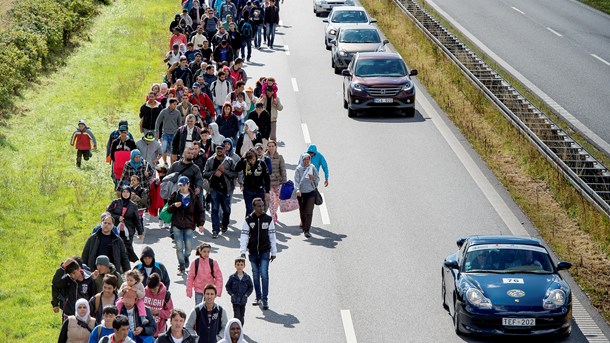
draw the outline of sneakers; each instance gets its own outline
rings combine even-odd
[[[311,236],[310,232],[308,231],[310,230],[306,230],[304,231],[304,235],[306,238],[310,238]]]
[[[215,239],[217,239],[219,234],[217,233],[219,232],[213,232],[212,234],[212,238]]]
[[[181,276],[185,274],[185,267],[182,263],[179,267],[179,270],[177,274],[179,276]]]
[[[140,317],[142,325],[147,325],[149,322],[149,320],[144,316],[142,316]]]
[[[267,310],[269,309],[268,302],[267,300],[263,300],[262,303],[262,308],[263,310]]]
[[[256,299],[252,302],[252,306],[259,306],[261,304],[261,300],[260,299]]]
[[[228,227],[226,226],[221,226],[221,231],[223,234],[227,232],[228,231]]]

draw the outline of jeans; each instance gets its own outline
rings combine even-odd
[[[253,211],[253,206],[252,202],[256,197],[261,198],[265,203],[265,193],[263,189],[255,191],[247,190],[249,189],[244,188],[243,191],[243,196],[246,208],[246,216],[252,213]]]
[[[246,305],[234,304],[232,304],[234,316],[233,317],[238,319],[241,321],[242,327],[244,324],[244,319],[245,315]]]
[[[193,229],[181,229],[174,226],[174,233],[176,249],[177,258],[181,267],[185,266],[187,260],[190,256],[192,249],[193,233]]]
[[[220,227],[221,223],[220,218],[219,207],[223,208],[222,209],[222,226],[227,227],[229,223],[230,219],[231,210],[230,205],[230,198],[229,194],[223,193],[213,189],[211,189],[210,192],[212,200],[212,210],[211,214],[212,224],[212,231],[216,233],[220,232]]]
[[[241,50],[241,56],[247,60],[250,60],[251,56],[252,48],[252,39],[244,39],[246,40],[242,41]],[[247,58],[245,53],[247,47]]]
[[[255,48],[260,48],[262,41],[262,35],[263,25],[265,24],[260,24],[256,26],[255,25],[254,42]]]
[[[259,254],[249,253],[249,261],[251,262],[253,278],[254,287],[256,295],[256,299],[259,299],[264,301],[268,301],[269,277],[268,269],[270,260],[270,252],[266,252]],[[262,280],[262,294],[261,291],[261,278]]]
[[[199,292],[195,292],[195,306],[196,306],[202,302],[204,298],[204,294]]]
[[[277,24],[269,23],[267,24],[266,25],[266,36],[267,46],[271,48],[273,48],[274,41],[275,37],[275,31]]]
[[[169,134],[166,133],[162,134],[162,153],[170,153],[171,155],[172,149],[172,144],[174,136],[174,134]]]

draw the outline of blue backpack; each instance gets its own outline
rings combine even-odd
[[[242,26],[241,31],[243,37],[248,38],[252,38],[252,30],[253,32],[252,26],[249,22],[245,22]]]
[[[281,185],[280,193],[279,196],[280,200],[286,200],[291,199],[293,191],[294,191],[294,184],[293,182],[289,180]]]

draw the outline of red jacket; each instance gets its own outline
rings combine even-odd
[[[205,118],[207,119],[211,119],[215,118],[216,115],[214,105],[212,101],[208,95],[204,93],[201,93],[198,95],[194,93],[190,95],[190,103],[194,105],[198,105],[200,108],[200,114],[203,118],[205,114],[203,107],[207,108],[211,114],[211,118]]]
[[[97,145],[95,137],[91,131],[88,128],[83,131],[77,129],[73,134],[71,140],[71,145],[76,147],[76,149],[81,150],[91,150],[92,146],[92,141],[95,148]]]

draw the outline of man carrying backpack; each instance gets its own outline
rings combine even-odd
[[[247,54],[246,61],[250,61],[251,57],[252,47],[252,40],[254,32],[252,20],[251,22],[250,17],[250,11],[244,11],[242,20],[239,22],[238,27],[242,37],[241,50],[241,55],[242,57],[246,56],[245,53],[247,47]]]
[[[228,320],[226,311],[219,305],[214,302],[217,295],[216,285],[208,284],[204,290],[204,301],[197,305],[191,312],[188,317],[185,327],[192,335],[199,335],[198,343],[215,343],[222,339],[224,335],[224,329]]]

